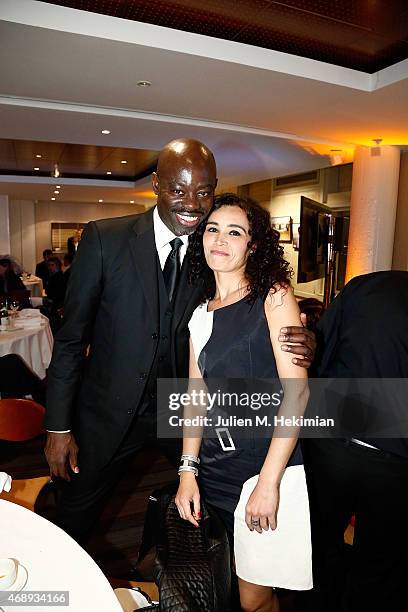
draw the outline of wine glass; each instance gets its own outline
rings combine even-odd
[[[13,299],[9,301],[9,308],[11,311],[13,319],[15,319],[16,316],[20,306],[20,304],[18,300]]]

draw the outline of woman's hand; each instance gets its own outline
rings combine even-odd
[[[180,476],[180,484],[175,499],[176,506],[182,519],[187,520],[192,523],[195,527],[199,526],[197,521],[200,520],[200,494],[198,485],[194,473],[182,472]],[[195,511],[191,512],[191,502]]]
[[[279,505],[279,485],[258,480],[258,482],[253,491],[247,503],[245,513],[245,520],[248,527],[251,531],[256,530],[261,534],[263,530],[267,531],[270,527],[273,531],[277,526],[277,513]]]

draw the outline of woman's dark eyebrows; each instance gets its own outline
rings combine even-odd
[[[247,230],[246,230],[241,226],[237,224],[228,224],[228,227],[236,227],[241,229],[242,231],[247,232]]]
[[[217,225],[219,225],[218,222],[213,221],[209,220],[208,222],[207,220],[207,225],[211,224],[219,226]]]

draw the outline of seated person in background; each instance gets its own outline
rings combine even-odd
[[[49,280],[45,291],[48,299],[52,301],[52,305],[53,309],[60,308],[63,304],[65,296],[66,285],[63,273],[61,269],[61,260],[57,257],[50,257],[47,262],[49,273]],[[46,306],[47,302],[45,302]]]
[[[52,250],[46,248],[43,252],[43,261],[39,262],[36,266],[35,273],[36,276],[42,279],[44,288],[45,289],[47,285],[49,277],[49,272],[47,262],[52,256]]]
[[[6,295],[14,291],[25,291],[26,289],[23,283],[18,275],[13,270],[11,266],[11,260],[8,258],[0,258],[0,295]]]
[[[46,387],[45,380],[41,380],[37,375],[33,373],[20,356],[14,354],[10,354],[0,357],[0,396],[2,399],[7,398],[22,398],[31,395],[34,400],[42,405],[45,405],[45,391]]]
[[[70,253],[66,253],[64,257],[64,269],[63,276],[64,274],[65,285],[67,286],[69,280],[71,269],[71,265],[74,259],[74,255]]]

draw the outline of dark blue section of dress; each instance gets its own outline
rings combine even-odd
[[[271,390],[280,390],[280,385],[263,303],[259,297],[252,306],[245,298],[237,302],[214,311],[213,316],[213,327],[211,336],[199,355],[198,364],[207,385],[211,390],[211,379],[259,379],[259,384],[252,380],[251,389],[265,390],[265,379],[269,379]],[[214,506],[233,513],[240,497],[243,483],[260,471],[269,448],[271,438],[263,437],[253,429],[251,436],[244,439],[233,436],[236,450],[230,451],[223,451],[218,438],[203,438],[200,455],[200,489],[205,499]],[[298,465],[303,463],[299,444],[298,443],[287,465]],[[271,428],[270,435],[274,432]]]

